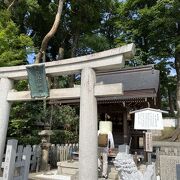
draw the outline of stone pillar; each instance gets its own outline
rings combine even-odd
[[[97,162],[98,157],[97,138],[97,103],[96,99],[94,95],[94,88],[96,81],[96,76],[94,70],[89,68],[85,68],[82,70],[81,77],[81,82],[80,103],[80,122],[79,143],[79,180],[97,180],[98,178],[98,170],[97,172],[98,167]]]
[[[128,142],[128,130],[127,117],[127,113],[126,109],[123,113],[123,134],[124,140],[124,144],[127,144]]]
[[[7,78],[1,78],[0,81],[0,165],[1,165],[4,152],[6,138],[8,126],[9,118],[11,103],[10,104],[7,100],[8,91],[12,89],[13,85],[13,81]]]

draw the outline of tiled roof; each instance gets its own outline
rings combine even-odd
[[[104,100],[123,99],[135,98],[139,98],[156,97],[159,85],[159,71],[154,69],[154,65],[150,65],[146,66],[142,66],[133,68],[125,68],[118,71],[112,72],[101,73],[97,75],[97,83],[101,82],[105,84],[122,83],[123,85],[124,95],[117,97],[112,97],[104,98]]]

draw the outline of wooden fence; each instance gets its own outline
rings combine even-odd
[[[29,173],[29,169],[34,170],[36,170],[36,167],[38,167],[38,161],[39,163],[38,157],[39,159],[41,158],[37,155],[41,153],[38,152],[38,146],[34,146],[33,148],[29,145],[28,145],[25,147],[24,147],[20,145],[18,147],[18,141],[16,140],[8,140],[6,149],[6,153],[3,161],[1,167],[3,170],[2,177],[0,177],[0,179],[5,180],[27,180],[28,178]]]
[[[3,170],[3,172],[0,178],[0,180],[27,180],[28,178],[29,171],[34,172],[34,171],[38,172],[40,170],[41,164],[41,149],[40,145],[32,145],[34,146],[26,145],[28,146],[24,147],[21,145],[17,145],[19,141],[15,140],[8,140],[8,142],[6,148],[6,153],[4,157],[1,167]],[[78,144],[69,144],[61,145],[57,144],[57,145],[52,144],[49,151],[49,163],[51,168],[53,168],[57,167],[57,162],[64,161],[72,159],[73,153],[74,152],[78,151]]]
[[[67,160],[71,160],[73,157],[73,153],[78,151],[79,147],[78,144],[67,144],[63,145],[62,143],[62,145],[58,144],[57,145],[53,144],[52,143],[51,148],[49,152],[49,163],[51,167],[57,167],[57,162],[65,161]]]

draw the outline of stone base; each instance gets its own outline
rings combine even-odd
[[[110,168],[110,166],[108,167],[110,171],[108,173],[108,179],[117,180],[118,180],[118,171],[114,168],[116,167],[111,166]]]
[[[57,174],[60,175],[65,174],[72,175],[76,175],[78,173],[79,163],[78,161],[63,161],[61,162],[57,162],[58,169]]]
[[[42,172],[34,173],[29,174],[29,178],[27,179],[32,180],[78,180],[77,176],[75,175],[66,175],[68,174],[59,175],[57,174],[57,170],[50,170],[52,171],[48,171],[43,173]]]
[[[36,180],[76,180],[76,178],[72,175],[49,175],[39,174],[41,175],[36,175]]]
[[[58,170],[57,174],[60,175],[66,175],[64,174],[71,175],[77,177],[78,177],[78,172],[79,162],[77,161],[64,161],[62,162],[58,162],[57,165],[58,166]],[[118,180],[118,172],[115,168],[114,166],[110,165],[108,167],[108,180]],[[102,172],[99,172],[99,176],[100,176]]]

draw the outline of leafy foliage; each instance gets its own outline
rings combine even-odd
[[[37,137],[38,131],[38,129],[35,124],[36,120],[36,116],[34,114],[40,113],[39,112],[39,108],[41,105],[41,103],[27,102],[23,102],[25,103],[14,103],[11,109],[10,119],[8,131],[8,137],[12,137],[18,139],[22,144],[31,143],[39,143],[40,141],[40,139],[38,135]]]
[[[58,31],[49,43],[49,44],[46,54],[47,61],[57,60],[56,59],[59,47],[63,47],[65,51],[65,59],[73,56],[82,55],[105,50],[115,46],[114,40],[117,35],[117,32],[114,27],[114,19],[117,15],[114,12],[115,5],[114,0],[96,0],[90,1],[82,0],[78,1],[70,0],[66,0],[64,6],[61,25]],[[0,3],[0,66],[9,66],[22,64],[26,63],[27,54],[37,50],[40,45],[43,38],[49,30],[53,23],[57,8],[58,0],[51,1],[45,0],[39,0],[15,1],[11,7],[10,6],[13,1],[7,0]],[[41,122],[51,124],[51,129],[60,129],[61,141],[72,141],[73,137],[77,139],[78,129],[78,115],[77,110],[69,106],[54,106],[54,109],[48,104],[45,112],[42,102],[27,102],[23,103],[13,103],[10,119],[10,124],[8,132],[8,136],[17,138],[23,143],[39,141],[37,133],[42,127],[37,127],[37,122]],[[68,76],[58,77],[58,87],[68,87],[70,79]],[[28,90],[27,80],[23,80],[15,83],[16,90]],[[54,136],[51,140],[58,141],[58,136]],[[76,77],[77,83],[79,83],[79,79]],[[35,45],[34,49],[30,48]]]
[[[0,66],[11,66],[16,65],[23,64],[26,62],[26,58],[27,54],[28,53],[26,48],[28,47],[32,47],[33,43],[31,39],[31,38],[24,34],[20,34],[17,26],[11,19],[10,14],[8,11],[4,10],[0,10],[0,45],[1,43],[0,50]]]
[[[178,8],[180,5],[175,1],[168,0],[164,0],[156,1],[158,0],[150,1],[142,1],[144,0],[135,1],[129,0],[124,3],[121,3],[120,8],[119,6],[120,21],[117,22],[118,26],[122,29],[123,33],[119,39],[120,40],[128,42],[133,40],[141,50],[143,52],[146,59],[144,57],[144,62],[148,63],[154,61],[153,56],[157,57],[166,58],[174,57],[175,49],[175,42],[179,41],[176,36],[177,28],[177,24],[179,20],[179,13]]]
[[[180,5],[179,1],[167,0],[154,0],[150,1],[138,0],[128,0],[124,1],[114,0],[92,0],[94,1],[81,0],[77,1],[73,0],[66,0],[64,5],[61,24],[55,36],[50,40],[46,54],[46,60],[51,61],[56,60],[58,53],[59,47],[64,48],[65,53],[64,58],[67,58],[91,53],[101,51],[132,42],[136,44],[137,50],[136,57],[127,65],[132,66],[154,63],[161,73],[161,83],[162,101],[163,107],[167,108],[169,92],[173,95],[173,103],[174,105],[176,84],[179,77],[170,77],[170,68],[176,68],[172,60],[176,59],[179,50],[180,37],[178,33],[180,15],[179,11]],[[0,66],[15,65],[25,63],[27,53],[27,47],[32,47],[33,42],[37,50],[40,45],[43,38],[52,26],[57,9],[58,0],[51,1],[45,0],[29,0],[25,1],[16,1],[9,12],[4,10],[5,5],[0,6],[0,37],[0,42],[3,46],[0,46]],[[60,106],[56,105],[52,108],[49,104],[44,111],[43,102],[29,103],[18,103],[14,104],[11,116],[9,135],[22,138],[21,140],[24,142],[35,140],[38,128],[35,124],[37,121],[49,124],[52,129],[57,129],[56,133],[52,138],[53,141],[58,143],[59,139],[64,142],[71,142],[73,137],[77,138],[78,110],[68,106]],[[58,87],[68,87],[70,79],[68,75],[57,78]],[[27,90],[27,81],[21,81],[15,85],[20,90]],[[12,1],[7,1],[6,8]],[[29,38],[26,34],[30,35],[33,41]],[[26,134],[27,138],[22,135]]]
[[[48,106],[46,110],[44,107],[43,102],[39,101],[40,102],[33,102],[17,103],[13,104],[12,111],[11,109],[10,122],[8,132],[8,137],[12,137],[17,139],[22,143],[32,143],[32,144],[36,142],[38,145],[40,142],[40,137],[38,133],[41,129],[47,126],[51,126],[51,130],[55,130],[55,134],[52,137],[51,142],[54,143],[60,143],[75,142],[78,138],[78,129],[77,129],[79,122],[79,118],[77,114],[76,109],[69,106],[57,106],[52,110],[51,111],[51,106]],[[39,126],[40,124],[44,126]],[[74,137],[74,142],[73,140]]]
[[[128,43],[133,41],[137,47],[137,52],[135,58],[131,61],[129,65],[135,66],[139,65],[155,63],[159,69],[161,73],[161,85],[164,89],[164,91],[161,87],[162,92],[169,89],[169,83],[171,82],[170,73],[170,67],[171,69],[175,68],[174,61],[179,63],[178,56],[178,48],[180,40],[180,33],[178,33],[180,25],[180,10],[180,5],[179,1],[165,0],[155,0],[151,1],[137,0],[136,1],[130,0],[119,2],[118,14],[119,12],[119,20],[117,21],[117,25],[121,30],[121,34],[116,40],[118,44]],[[167,102],[167,94],[162,94],[162,98],[166,97]],[[179,70],[176,65],[176,69],[177,75]],[[176,79],[175,80],[179,81],[178,75]],[[172,92],[175,94],[175,87]],[[176,83],[178,82],[174,81],[175,84],[173,86],[174,88]]]
[[[57,112],[56,116],[53,121],[53,126],[54,126],[53,130],[55,127],[58,128],[58,123],[63,124],[65,130],[70,130],[74,129],[75,125],[79,124],[79,118],[76,113],[75,109],[70,107],[71,106],[65,105],[57,107]]]

